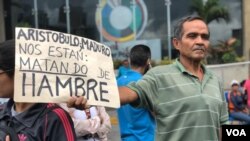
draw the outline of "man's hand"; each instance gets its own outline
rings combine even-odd
[[[89,107],[87,104],[87,99],[86,99],[82,96],[78,97],[70,97],[67,102],[67,106],[70,108],[75,108],[81,110],[85,109]]]

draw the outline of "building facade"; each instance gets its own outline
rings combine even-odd
[[[244,26],[243,30],[244,28],[243,37],[244,37],[243,40],[244,54],[244,58],[245,56],[246,60],[250,60],[250,39],[249,41],[250,37],[250,26],[249,28],[250,22],[250,1],[248,0],[243,0],[243,14],[244,12],[243,17],[244,17],[243,20],[243,28]]]
[[[160,59],[168,55],[168,41],[167,0],[158,0],[157,2],[149,0],[84,0],[86,1],[80,0],[27,0],[0,0],[0,41],[14,38],[15,27],[29,27],[54,30],[81,36],[101,42],[111,47],[115,57],[126,57],[126,52],[130,46],[140,43],[148,44],[150,46],[154,46],[156,59]],[[250,42],[249,38],[250,28],[249,26],[250,22],[249,13],[250,15],[250,4],[249,0],[220,0],[220,4],[228,8],[231,20],[228,23],[222,20],[216,21],[212,21],[209,25],[211,32],[211,41],[214,45],[219,40],[226,40],[233,36],[242,42],[238,50],[238,55],[244,55],[247,61],[249,60],[250,46]],[[180,0],[172,0],[170,7],[170,27],[173,28],[173,24],[181,17],[195,13],[190,11],[190,6],[192,5],[192,1]],[[177,56],[172,46],[171,49],[172,59]]]

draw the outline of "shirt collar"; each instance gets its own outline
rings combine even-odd
[[[182,65],[178,58],[177,58],[174,63],[174,64],[183,74],[184,72],[188,73],[184,66]]]
[[[179,59],[180,58],[177,58],[174,63],[174,64],[182,73],[186,73],[190,74],[181,63]],[[212,76],[211,70],[210,72],[203,63],[202,65],[201,63],[201,66],[204,72],[204,75]]]
[[[142,76],[142,74],[138,72],[131,69],[127,71],[129,72],[127,73],[134,74],[135,74],[139,76]]]

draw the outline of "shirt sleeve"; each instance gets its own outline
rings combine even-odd
[[[74,128],[72,120],[69,114],[61,108],[56,108],[49,112],[45,115],[45,125],[46,141],[57,141],[55,140],[62,141],[75,141],[76,139],[75,131]]]
[[[147,74],[144,75],[142,79],[136,82],[134,82],[130,83],[127,87],[128,87],[133,90],[138,94],[139,98],[140,99],[131,104],[132,106],[137,107],[141,107],[149,109],[150,111],[154,111],[155,98],[158,96],[156,96],[158,93],[158,86],[157,82],[156,77],[151,69]]]
[[[95,117],[90,119],[82,120],[74,118],[73,119],[76,132],[76,135],[79,136],[83,136],[89,134],[93,134],[97,132],[97,131],[100,127],[100,123],[101,121],[99,117],[97,116]]]
[[[97,107],[99,114],[99,115],[101,119],[101,125],[97,132],[98,135],[100,139],[104,141],[105,140],[107,140],[107,135],[110,131],[111,129],[111,125],[110,118],[104,107],[100,106],[98,107]]]
[[[100,111],[97,107],[97,116],[92,117],[94,118],[86,119],[88,118],[84,119],[85,118],[80,119],[74,116],[75,108],[69,108],[65,105],[67,104],[60,104],[60,106],[70,113],[71,117],[73,121],[74,126],[76,135],[78,137],[84,136],[88,134],[94,134],[98,132],[99,131],[101,135],[102,133],[100,132],[106,132],[110,131],[111,125],[110,126],[109,116],[106,112],[103,106]],[[101,121],[104,120],[104,124],[101,124]]]
[[[229,124],[229,120],[228,107],[228,103],[226,101],[223,88],[221,83],[219,81],[219,85],[221,90],[222,103],[220,107],[220,124],[221,126],[227,124]]]

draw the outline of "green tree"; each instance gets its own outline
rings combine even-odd
[[[228,63],[236,62],[242,60],[237,54],[235,51],[236,48],[240,46],[240,41],[235,38],[231,38],[225,41],[221,41],[213,47],[209,48],[209,54],[207,60],[209,64],[213,64]]]
[[[192,0],[191,9],[190,7],[191,12],[195,12],[201,17],[208,23],[209,23],[214,20],[216,20],[218,23],[220,19],[224,19],[227,22],[229,22],[230,18],[229,17],[229,13],[227,8],[222,6],[219,4],[219,0],[207,0],[205,3],[204,0]]]

